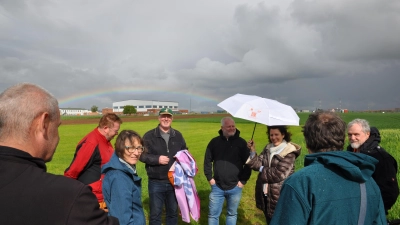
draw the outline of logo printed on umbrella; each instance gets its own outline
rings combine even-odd
[[[250,117],[255,118],[256,118],[258,113],[261,113],[261,110],[256,110],[252,108],[250,108]]]

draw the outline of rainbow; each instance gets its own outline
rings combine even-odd
[[[165,93],[169,93],[175,95],[186,96],[197,101],[212,102],[216,103],[220,102],[219,98],[212,96],[208,96],[203,94],[193,93],[189,93],[178,91],[154,89],[144,88],[122,87],[112,87],[114,88],[102,89],[90,90],[72,95],[60,98],[58,98],[59,103],[61,107],[64,105],[71,105],[82,100],[98,97],[102,97],[113,94],[156,94],[165,95]],[[130,98],[132,99],[123,99],[128,100],[134,99],[139,100],[158,100],[156,99]],[[123,101],[121,100],[114,100],[117,101]],[[173,99],[169,101],[174,101]]]

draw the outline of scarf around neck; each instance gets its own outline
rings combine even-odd
[[[274,146],[270,147],[270,153],[269,164],[271,164],[272,157],[277,154],[281,153],[287,145],[287,143],[284,139],[282,142],[282,143],[277,146]]]
[[[124,160],[120,158],[119,157],[119,161],[125,165],[131,170],[132,170],[135,175],[136,173],[136,166],[135,165],[131,165]]]

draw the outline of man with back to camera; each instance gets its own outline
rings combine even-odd
[[[51,94],[37,85],[25,83],[12,86],[0,94],[0,198],[0,218],[1,224],[13,225],[30,224],[50,225],[61,224],[75,225],[80,224],[119,224],[117,219],[113,217],[108,217],[106,213],[98,207],[98,202],[89,187],[80,182],[57,175],[46,173],[46,167],[45,162],[51,161],[59,140],[58,128],[61,123],[58,102]]]
[[[337,114],[330,112],[317,112],[310,115],[303,128],[303,132],[307,148],[309,152],[304,161],[304,167],[286,179],[282,187],[280,198],[271,221],[271,225],[296,224],[335,224],[339,225],[348,224],[354,225],[359,224],[387,224],[383,203],[378,186],[371,176],[372,176],[377,160],[372,157],[347,151],[342,151],[345,141],[346,124]]]
[[[172,128],[173,114],[171,109],[164,108],[160,110],[158,118],[159,124],[156,128],[149,130],[143,137],[147,151],[147,152],[140,156],[140,161],[144,162],[148,177],[148,190],[150,203],[149,204],[150,209],[149,220],[149,225],[161,225],[161,223],[163,208],[165,205],[166,217],[166,225],[176,225],[178,222],[178,205],[175,194],[175,191],[168,178],[168,172],[175,160],[174,156],[178,151],[187,149],[186,143],[181,133],[177,130]]]
[[[230,117],[224,117],[221,121],[221,128],[219,131],[219,135],[211,140],[207,147],[204,160],[204,173],[211,186],[211,192],[209,196],[209,204],[208,225],[219,225],[219,218],[226,198],[227,205],[226,225],[234,225],[237,221],[237,211],[242,194],[242,189],[251,175],[251,168],[245,165],[245,164],[250,154],[250,149],[247,148],[247,142],[239,136],[240,132],[236,127],[234,120]]]
[[[360,152],[375,158],[379,161],[376,165],[375,170],[372,177],[379,186],[385,208],[385,213],[388,214],[388,211],[395,203],[399,194],[399,188],[396,176],[397,172],[397,162],[386,150],[379,145],[381,140],[379,130],[375,127],[370,127],[368,121],[361,119],[355,119],[348,123],[348,137],[350,144],[347,148],[348,151],[355,152]]]
[[[101,209],[107,210],[102,192],[102,181],[105,174],[101,174],[101,167],[109,161],[114,151],[114,150],[110,142],[118,133],[122,121],[115,113],[109,113],[102,116],[97,127],[83,138],[77,145],[75,154],[70,166],[64,171],[64,176],[78,180],[92,188],[92,192],[96,195]]]

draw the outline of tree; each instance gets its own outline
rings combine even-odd
[[[95,105],[94,104],[91,108],[91,112],[97,112],[98,111],[98,107]]]
[[[124,105],[123,114],[127,114],[132,115],[130,114],[135,114],[137,111],[135,107],[131,105],[126,105],[125,107]]]

